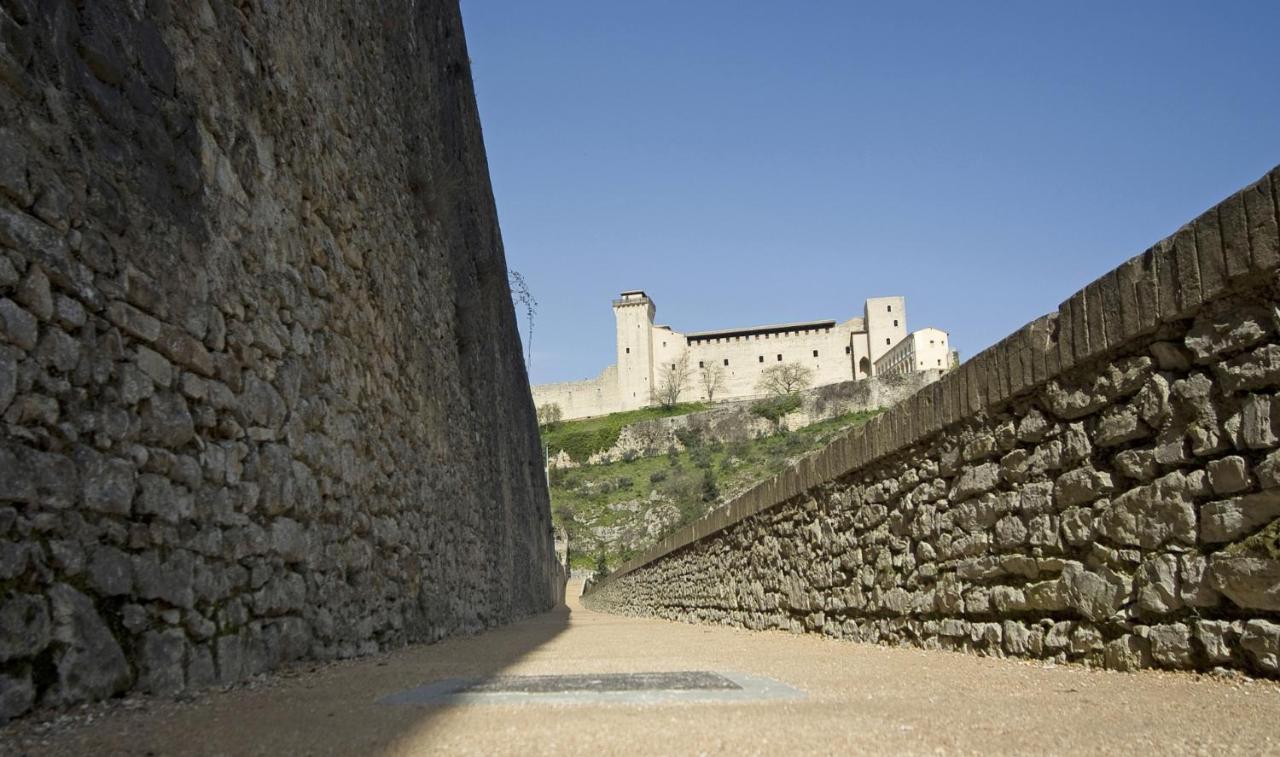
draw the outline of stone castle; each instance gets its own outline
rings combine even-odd
[[[678,401],[741,399],[760,396],[759,382],[766,368],[780,364],[797,364],[812,370],[812,384],[816,386],[949,366],[948,333],[934,327],[907,333],[905,297],[897,296],[866,299],[863,315],[841,322],[822,320],[685,333],[655,323],[656,304],[643,290],[624,291],[612,304],[616,322],[616,361],[594,379],[537,385],[532,388],[536,406],[558,405],[564,419],[584,418],[655,405],[655,393],[672,374],[680,375]]]

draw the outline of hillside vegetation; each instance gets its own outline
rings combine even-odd
[[[647,457],[633,452],[611,462],[551,471],[551,495],[554,520],[569,533],[572,566],[595,569],[601,562],[613,566],[773,474],[808,453],[817,450],[846,429],[862,423],[881,411],[849,413],[792,431],[783,430],[754,439],[724,443],[702,439],[696,431],[680,431],[680,445]],[[623,427],[638,420],[692,413],[699,406],[686,406],[665,411],[657,408],[580,421],[563,422],[543,434],[550,449],[566,449],[576,462],[613,445]]]
[[[558,422],[542,428],[543,444],[554,453],[561,450],[565,451],[574,462],[584,463],[594,454],[612,448],[617,442],[623,428],[634,423],[668,417],[685,415],[705,409],[706,405],[702,403],[686,403],[668,407],[653,407],[573,421]]]

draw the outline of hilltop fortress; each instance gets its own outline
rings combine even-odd
[[[793,363],[811,369],[814,387],[883,375],[948,367],[949,361],[948,333],[934,327],[907,333],[905,298],[898,296],[866,299],[863,315],[840,322],[824,320],[684,333],[655,323],[656,304],[643,290],[624,291],[612,304],[616,322],[616,362],[593,379],[532,386],[536,406],[559,405],[564,419],[582,418],[655,405],[655,395],[667,375],[683,373],[678,401],[745,399],[760,396],[759,380],[769,366]]]

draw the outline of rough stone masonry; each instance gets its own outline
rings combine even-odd
[[[587,606],[608,611],[823,634],[839,638],[1082,662],[1114,668],[1233,669],[1280,678],[1280,259],[1277,226],[1277,169],[1070,298],[1053,314],[1037,320],[832,446],[628,563],[584,597]]]
[[[301,5],[260,0],[0,0],[0,722],[41,705],[65,705],[134,691],[169,693],[243,678],[291,659],[344,657],[480,629],[548,608],[560,590],[534,416],[518,340],[457,3],[446,0],[319,1]]]

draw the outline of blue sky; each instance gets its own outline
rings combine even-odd
[[[508,265],[525,276],[538,302],[530,377],[537,383],[590,377],[614,360],[611,298],[624,289],[644,288],[658,303],[658,322],[693,330],[857,315],[866,296],[905,294],[910,327],[944,327],[965,359],[993,343],[1280,162],[1280,2],[879,3],[722,1],[621,3],[579,0],[461,0]]]

